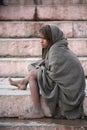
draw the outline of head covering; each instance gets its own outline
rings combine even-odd
[[[51,30],[50,25],[44,25],[46,26],[42,26],[40,30],[40,32],[44,37],[46,39],[51,43],[52,43],[52,34]]]
[[[45,38],[49,41],[50,45],[49,48],[54,44],[56,43],[60,45],[61,46],[67,46],[67,44],[68,44],[63,32],[55,25],[45,25],[41,27],[40,32],[40,34],[41,32],[44,37]],[[42,58],[46,58],[45,57],[47,50],[43,48],[42,49]]]
[[[44,35],[44,39],[45,38],[51,42],[51,44],[53,44],[58,41],[65,39],[64,34],[57,26],[53,25],[44,25],[46,26],[42,26],[40,30],[40,32]]]

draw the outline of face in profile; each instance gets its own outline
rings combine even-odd
[[[42,48],[43,48],[47,49],[49,46],[49,42],[41,33],[40,35],[41,41],[40,42],[42,46]]]

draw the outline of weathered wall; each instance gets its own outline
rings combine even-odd
[[[15,1],[7,0],[2,1],[4,2],[5,6],[0,6],[0,77],[11,76],[16,77],[20,77],[25,75],[28,73],[27,66],[29,64],[35,61],[39,58],[41,57],[41,50],[40,39],[30,38],[33,36],[34,38],[37,34],[38,36],[38,31],[42,25],[49,24],[54,24],[58,26],[64,33],[69,42],[69,46],[72,51],[77,55],[81,62],[84,69],[85,74],[87,77],[87,0],[71,0],[73,1],[67,0],[13,0]]]

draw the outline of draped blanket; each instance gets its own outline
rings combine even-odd
[[[80,62],[76,56],[75,56],[71,50],[69,50],[67,40],[62,36],[64,38],[59,39],[55,38],[58,37],[60,32],[59,31],[57,36],[53,35],[56,33],[57,34],[57,32],[55,28],[55,26],[51,26],[51,32],[53,32],[52,36],[53,40],[53,44],[52,45],[45,55],[45,57],[43,61],[38,64],[34,65],[37,69],[38,73],[38,84],[42,95],[46,101],[50,109],[53,116],[55,117],[59,117],[61,113],[60,114],[60,110],[59,101],[63,110],[62,110],[65,117],[69,119],[75,119],[80,117],[84,115],[83,108],[83,101],[85,94],[84,89],[85,91],[85,78],[84,74],[83,69]]]

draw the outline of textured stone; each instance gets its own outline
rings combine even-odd
[[[70,39],[68,40],[69,44],[69,48],[78,56],[85,57],[87,56],[87,40],[85,39]]]
[[[9,95],[10,96],[0,96],[0,117],[17,117],[23,114],[27,113],[31,111],[31,108],[33,104],[32,101],[31,96],[27,95],[22,96],[24,95],[17,95],[13,96]],[[41,98],[41,104],[43,105],[41,105],[45,115],[48,115],[49,117],[51,116],[49,108],[48,108],[46,103],[45,103],[44,99]],[[87,108],[86,110],[87,104],[87,97],[85,97],[84,103],[84,107],[85,115],[87,115]]]
[[[87,9],[87,5],[82,4],[84,5],[77,4],[75,5],[69,5],[71,4],[67,5],[59,5],[55,6],[57,5],[53,6],[39,6],[37,7],[38,19],[41,20],[87,20],[87,14],[86,16]]]
[[[19,76],[17,77],[26,76],[28,73],[28,65],[38,60],[40,58],[8,58],[6,59],[7,58],[1,59],[0,60],[0,76],[4,77],[3,76],[9,77],[7,76],[15,76],[13,77]]]
[[[22,22],[17,21],[15,22],[0,22],[0,37],[3,38],[27,38],[33,36],[34,38],[37,34],[38,35],[40,27],[43,25],[49,24],[53,24],[59,27],[64,33],[67,38],[86,38],[87,36],[87,21],[65,21],[59,22],[61,21],[56,21],[40,22],[33,22],[27,21],[29,22],[20,21]]]
[[[35,0],[37,1],[31,0],[33,1],[29,0],[13,0],[15,1],[8,0],[4,0],[4,3],[8,5],[9,4],[14,4],[25,5],[29,4],[30,5],[36,4],[34,5],[38,4],[37,5],[39,4],[44,5],[50,5],[63,4],[74,4],[87,3],[87,0],[71,0],[73,1],[67,0]]]
[[[27,113],[31,111],[31,108],[33,104],[32,101],[31,96],[27,95],[22,96],[24,95],[18,95],[12,96],[14,95],[10,96],[0,96],[0,117],[17,117],[23,114]],[[46,114],[49,116],[51,116],[50,111],[45,102],[44,99],[41,99],[42,108],[46,116]]]
[[[40,57],[41,55],[41,47],[40,40],[36,39],[4,39],[0,40],[0,56],[5,57],[5,56],[8,57],[18,57],[16,56],[21,57],[38,57],[36,56]]]
[[[69,5],[71,4],[65,4],[61,5],[57,5],[51,6],[53,5],[48,6],[44,5],[46,6],[39,6],[38,4],[37,9],[36,11],[35,6],[28,6],[30,5],[22,6],[16,6],[18,5],[14,6],[15,5],[11,6],[13,5],[9,6],[1,6],[0,9],[0,20],[53,20],[51,21],[56,20],[87,20],[87,16],[86,14],[87,10],[87,6],[84,4],[80,5],[82,4]]]
[[[9,4],[13,5],[12,4],[16,5],[14,4],[19,5],[25,5],[29,4],[30,5],[34,4],[34,0],[12,0],[14,1],[8,0],[4,0],[4,3],[7,5],[11,5]]]
[[[29,37],[38,35],[40,27],[43,25],[50,24],[54,24],[56,25],[64,32],[65,36],[71,38],[69,37],[73,37],[73,31],[72,22],[67,22],[69,21],[63,22],[55,22],[57,21],[52,22],[48,21],[49,22],[29,22],[31,21],[27,22],[21,21],[22,22],[17,21],[15,22],[0,22],[0,37],[4,38],[5,37],[9,38],[8,37],[14,38],[15,36],[16,38],[19,37],[17,38],[23,37],[21,38],[27,37],[27,38]]]
[[[10,5],[12,6],[0,6],[0,20],[33,20],[34,19],[35,7],[33,6],[21,6],[13,5],[15,6]]]
[[[87,4],[87,0],[80,0],[80,3],[83,4]]]
[[[85,22],[74,22],[73,27],[74,25],[73,29],[74,37],[78,38],[81,37],[79,38],[83,38],[87,37],[87,23]]]
[[[67,0],[42,0],[42,5],[51,5],[64,4],[76,4],[80,3],[80,0],[71,0],[73,1]]]
[[[26,76],[28,73],[28,68],[27,70],[28,65],[38,60],[40,58],[0,58],[0,77],[2,77],[6,76],[6,77],[10,76],[17,77]],[[86,77],[87,75],[87,58],[80,58],[81,63],[83,67]]]
[[[17,117],[21,115],[31,111],[31,108],[33,104],[32,101],[31,96],[30,89],[29,85],[28,88],[25,90],[19,90],[14,86],[9,85],[7,77],[6,79],[4,78],[0,78],[0,117]],[[47,105],[42,97],[41,98],[41,105],[45,115],[48,115],[49,117],[51,116],[50,111]],[[85,115],[87,115],[87,97],[85,97],[84,102],[83,104],[84,108]],[[17,78],[15,79],[13,80],[20,80]],[[87,86],[86,84],[86,88],[87,90]]]
[[[40,57],[41,55],[41,50],[42,52],[40,41],[40,39],[36,39],[37,38],[33,39],[0,39],[0,57]],[[87,39],[68,39],[70,49],[78,56],[84,57],[82,56],[85,56],[86,58],[87,54]]]
[[[0,117],[17,117],[22,114],[28,112],[30,112],[32,105],[33,105],[31,97],[30,88],[28,84],[27,89],[28,90],[18,90],[15,86],[11,86],[9,83],[7,77],[6,79],[4,78],[0,78]],[[50,111],[45,102],[43,98],[41,96],[41,105],[45,115],[51,116]],[[17,78],[15,79],[12,80],[21,80]]]
[[[56,119],[48,118],[41,119],[25,120],[20,120],[16,118],[17,119],[13,118],[1,118],[0,121],[0,130],[9,130],[7,129],[12,130],[87,130],[87,121],[86,119],[82,120],[75,120],[71,121],[73,120],[60,119]]]

